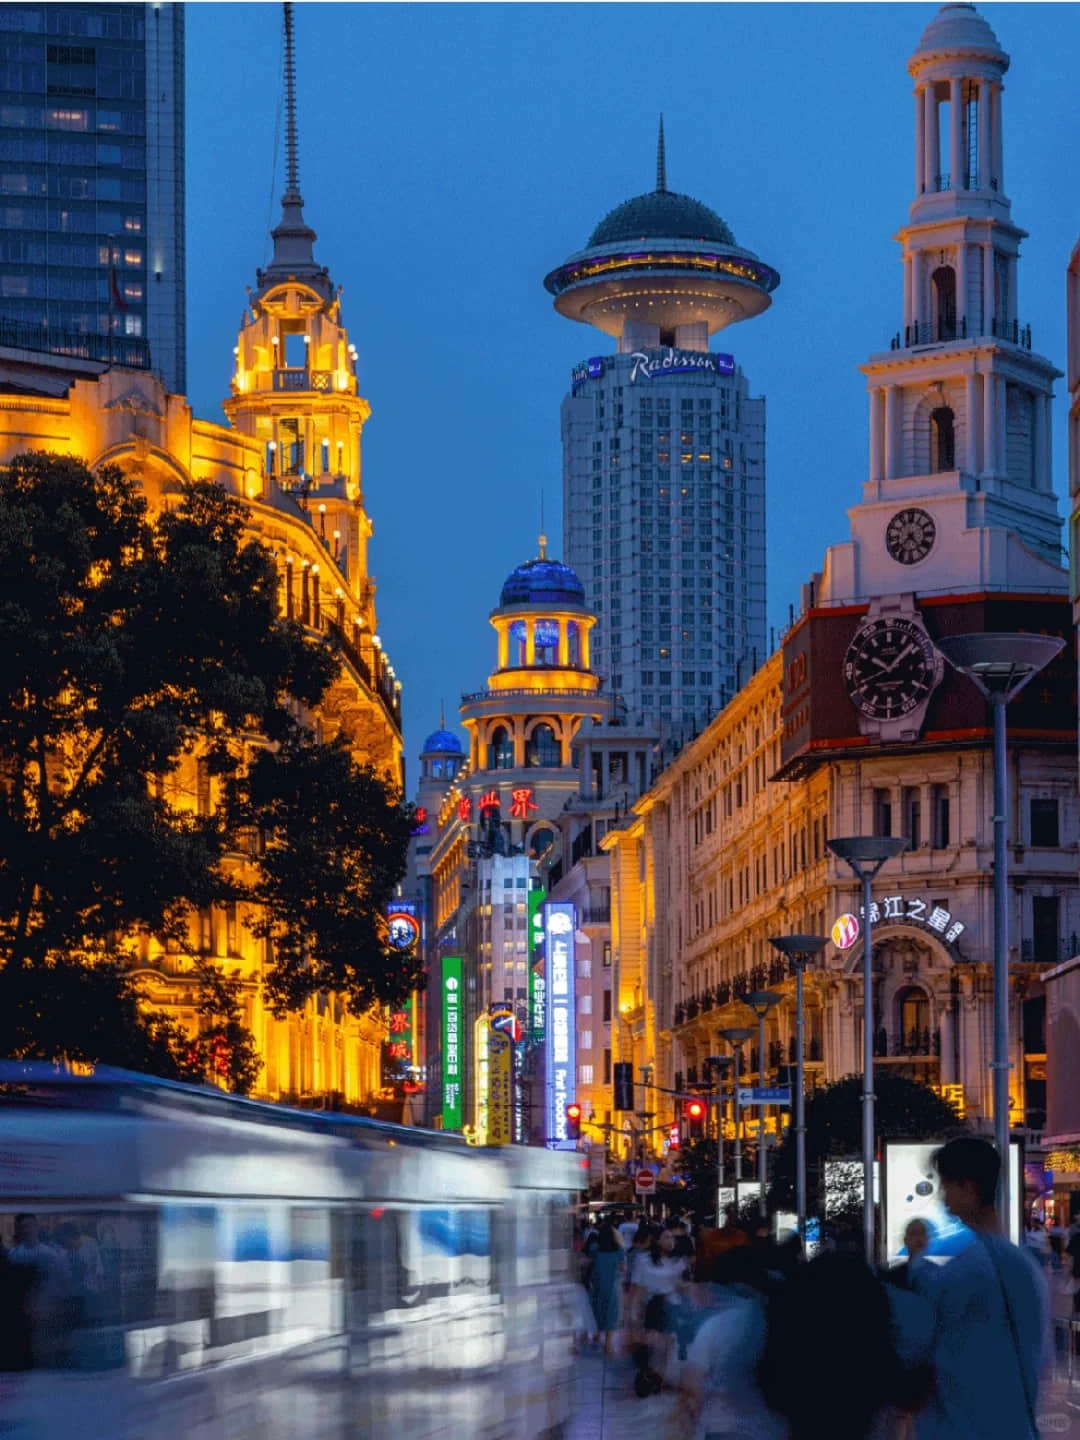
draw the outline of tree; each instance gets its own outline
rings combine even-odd
[[[264,932],[276,947],[265,981],[278,1009],[295,1008],[321,989],[342,992],[356,1014],[418,982],[417,962],[387,961],[380,920],[404,867],[412,814],[377,776],[355,764],[343,744],[319,744],[296,713],[317,706],[340,669],[331,645],[280,616],[274,559],[245,533],[243,508],[217,485],[188,483],[176,507],[153,516],[135,483],[114,467],[93,473],[77,459],[26,453],[0,471],[0,811],[0,1011],[16,1002],[23,1053],[71,1053],[72,1027],[60,1037],[55,1001],[81,992],[101,1061],[123,1052],[106,1014],[131,1000],[121,972],[130,937],[142,931],[183,944],[191,909],[231,901],[266,907]],[[235,985],[202,965],[200,1010],[211,1032],[180,1053],[162,1025],[144,1021],[145,1063],[159,1064],[163,1043],[181,1068],[199,1060],[243,1087],[251,1075]],[[219,802],[211,812],[177,791],[196,755],[214,778]]]
[[[824,1161],[828,1159],[845,1159],[860,1155],[862,1142],[862,1076],[850,1075],[817,1089],[806,1102],[806,1137],[808,1213],[821,1213],[823,1206]],[[879,1139],[927,1140],[942,1139],[965,1129],[953,1107],[928,1086],[893,1073],[881,1066],[875,1068],[875,1132]],[[789,1126],[776,1153],[771,1193],[772,1202],[779,1207],[795,1208],[795,1133]],[[847,1209],[862,1211],[862,1171],[855,1176]]]

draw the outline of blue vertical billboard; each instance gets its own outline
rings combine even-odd
[[[575,907],[569,902],[547,902],[542,906],[545,961],[546,1142],[550,1147],[568,1143],[567,1132],[566,1106],[576,1095]]]

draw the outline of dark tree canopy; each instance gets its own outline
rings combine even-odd
[[[11,996],[22,1018],[7,1053],[68,1053],[74,1040],[46,998],[85,989],[87,1006],[128,1003],[122,975],[88,980],[70,967],[121,958],[124,939],[139,931],[181,941],[190,909],[239,899],[263,905],[274,958],[265,982],[274,1006],[294,1009],[319,990],[341,991],[357,1012],[380,1000],[395,1001],[417,981],[416,966],[387,958],[380,919],[404,868],[412,814],[374,773],[355,764],[343,744],[320,744],[296,718],[297,706],[316,707],[339,670],[332,648],[280,616],[273,559],[245,530],[243,506],[205,481],[186,485],[175,507],[153,516],[135,482],[113,467],[91,472],[78,459],[26,453],[0,471],[0,874],[0,1013]],[[235,991],[207,971],[201,978],[205,1017],[220,1071],[224,1033],[240,1046],[228,1074],[239,1085],[250,1071]],[[220,804],[209,814],[171,803],[168,780],[196,753],[219,779]],[[102,1038],[96,1058],[118,1062]]]

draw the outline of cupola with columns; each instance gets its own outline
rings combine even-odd
[[[1026,232],[1015,226],[1004,190],[1003,77],[1010,62],[986,20],[969,4],[946,4],[926,27],[908,67],[915,83],[915,192],[907,224],[899,233],[903,274],[903,324],[887,349],[860,367],[867,378],[870,404],[869,476],[861,505],[851,511],[852,543],[832,547],[815,598],[840,601],[869,595],[965,587],[1054,590],[1061,588],[1061,526],[1051,472],[1051,406],[1056,367],[1033,351],[1031,332],[1018,312],[1018,251]]]
[[[272,232],[273,254],[267,268],[258,271],[256,287],[249,292],[236,347],[231,394],[222,407],[236,429],[261,443],[264,489],[274,485],[292,493],[296,503],[305,509],[354,589],[367,590],[367,543],[373,531],[364,504],[361,463],[361,431],[370,413],[370,403],[357,393],[356,348],[350,342],[341,318],[340,287],[333,286],[327,269],[316,262],[312,248],[317,235],[304,220],[299,178],[292,12],[285,5],[286,152],[287,176],[280,223]]]

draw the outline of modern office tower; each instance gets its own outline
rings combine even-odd
[[[169,392],[186,392],[184,189],[184,14],[182,4],[0,4],[0,337],[5,344],[160,370]]]
[[[596,228],[585,247],[544,279],[560,314],[595,327],[616,341],[615,354],[597,355],[578,364],[562,407],[564,550],[599,617],[594,662],[630,723],[654,723],[676,732],[699,729],[766,656],[765,529],[765,401],[750,395],[749,384],[732,355],[709,350],[710,335],[766,309],[780,276],[739,245],[724,220],[700,202],[667,189],[663,129],[661,121],[655,191],[621,203]]]

